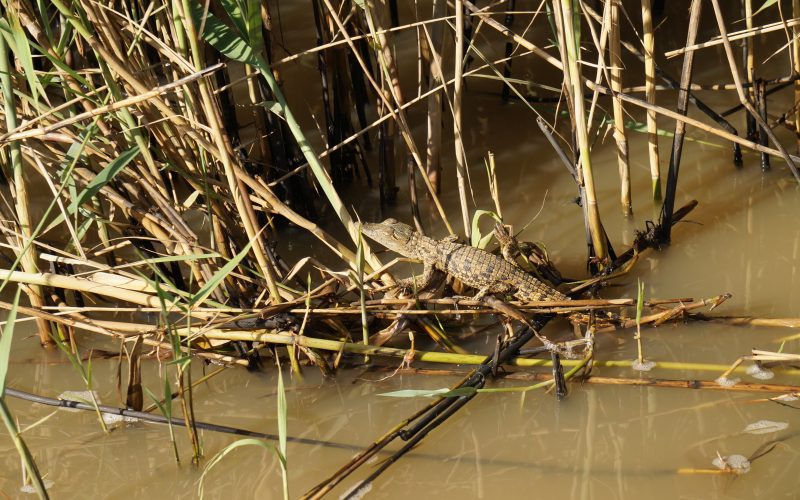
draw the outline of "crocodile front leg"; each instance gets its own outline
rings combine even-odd
[[[397,285],[403,292],[412,293],[415,291],[418,292],[425,290],[435,281],[437,271],[433,265],[425,264],[424,267],[422,276],[418,278],[415,276],[406,279],[398,280]]]

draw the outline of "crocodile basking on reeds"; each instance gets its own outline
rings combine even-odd
[[[566,296],[503,258],[474,247],[457,243],[455,237],[448,237],[440,241],[421,235],[408,225],[391,218],[379,223],[366,223],[362,225],[362,233],[370,238],[405,257],[422,261],[424,265],[424,273],[418,289],[423,289],[430,283],[436,270],[442,271],[458,279],[463,283],[479,290],[478,295],[491,294],[512,295],[523,301],[558,301],[569,300]]]

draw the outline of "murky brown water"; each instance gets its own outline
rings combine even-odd
[[[552,496],[583,499],[662,498],[789,498],[797,494],[800,445],[796,436],[797,413],[790,408],[760,401],[761,394],[571,384],[569,397],[560,403],[546,393],[480,395],[423,441],[423,445],[391,467],[372,487],[370,498],[524,498]],[[690,142],[685,145],[678,204],[697,198],[701,205],[674,230],[671,248],[644,256],[633,275],[603,292],[605,297],[633,297],[637,277],[645,281],[647,297],[708,297],[728,292],[734,295],[718,312],[776,317],[799,317],[800,191],[781,161],[773,159],[774,170],[761,174],[756,155],[746,153],[744,170],[733,169],[728,145],[694,130],[691,137],[711,143]],[[123,426],[104,436],[93,413],[57,411],[11,399],[9,405],[23,428],[47,416],[47,420],[24,434],[55,498],[195,498],[202,470],[190,465],[190,449],[183,429],[176,429],[182,462],[175,464],[166,426],[139,423]],[[492,209],[481,158],[488,149],[496,153],[503,210],[509,222],[520,228],[542,209],[524,238],[545,242],[555,262],[566,275],[582,276],[585,257],[581,211],[571,202],[576,189],[537,130],[530,111],[518,103],[504,105],[477,85],[467,95],[466,136],[477,208]],[[387,374],[342,371],[335,381],[323,381],[317,372],[307,369],[304,381],[288,380],[289,435],[347,445],[343,447],[289,443],[288,464],[292,497],[301,494],[429,400],[383,398],[379,394],[402,388],[438,388],[452,386],[459,377],[402,375],[376,382]],[[777,350],[790,330],[694,323],[644,330],[645,355],[651,360],[727,364],[754,348]],[[268,367],[263,374],[230,368],[196,390],[196,412],[199,420],[277,434],[275,374]],[[600,201],[606,227],[617,249],[623,250],[637,228],[657,215],[648,199],[649,176],[643,139],[633,132],[634,221],[618,216],[617,167],[611,146],[596,148]],[[272,498],[281,495],[280,469],[274,455],[260,448],[248,447],[234,451],[207,476],[207,497]],[[79,377],[59,353],[40,349],[38,339],[20,325],[16,334],[8,386],[50,396],[84,388]],[[741,477],[679,474],[678,469],[711,468],[716,454],[749,456],[767,441],[785,438],[772,452],[754,462],[751,472]],[[0,495],[19,497],[20,465],[9,439],[0,439]],[[95,387],[104,403],[119,404],[116,385],[117,360],[93,361]],[[597,359],[634,359],[636,350],[631,332],[599,337]],[[762,435],[741,434],[744,427],[761,419],[790,424],[784,432]],[[205,456],[213,456],[237,438],[202,431]],[[719,372],[677,372],[656,368],[650,377],[715,379]],[[144,362],[144,385],[160,393],[157,362]],[[378,219],[373,194],[356,206],[364,220]],[[458,222],[457,195],[450,189],[442,196],[455,226]],[[334,491],[334,499],[370,471],[375,461]],[[566,323],[552,323],[545,332],[552,337],[569,334]],[[476,352],[490,353],[494,345],[489,340],[475,344]],[[779,375],[773,382],[800,385],[798,379]],[[627,370],[606,370],[598,373],[637,376]],[[525,383],[499,380],[489,386],[504,387]],[[454,186],[453,175],[445,176],[446,188]],[[94,337],[83,340],[83,346],[98,344]],[[796,341],[784,348],[797,353]],[[673,103],[674,95],[667,93],[661,98]],[[664,156],[670,141],[661,139]],[[404,208],[394,214],[407,220]]]

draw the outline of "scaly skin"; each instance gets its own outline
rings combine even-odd
[[[479,290],[479,295],[488,293],[512,295],[523,301],[558,301],[569,300],[565,295],[554,289],[502,258],[474,247],[456,243],[451,237],[438,241],[418,233],[410,226],[392,219],[388,219],[380,223],[366,223],[362,225],[362,233],[370,238],[405,257],[422,261],[425,266],[425,275],[422,280],[427,283],[436,269],[452,275],[465,284]]]

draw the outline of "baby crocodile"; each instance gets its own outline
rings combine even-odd
[[[431,281],[435,270],[443,271],[455,277],[465,284],[479,290],[479,296],[487,293],[510,294],[523,301],[558,301],[569,300],[565,295],[545,284],[518,267],[495,255],[474,247],[456,243],[455,237],[448,237],[440,241],[421,235],[408,225],[393,219],[388,219],[380,223],[366,223],[362,225],[362,233],[370,238],[405,257],[422,261],[424,265],[423,283],[417,287],[423,288]]]

